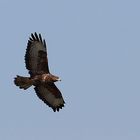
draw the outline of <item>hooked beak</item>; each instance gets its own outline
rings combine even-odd
[[[57,81],[61,81],[60,77],[59,79],[58,77]]]

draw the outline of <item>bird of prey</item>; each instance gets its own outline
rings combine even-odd
[[[27,70],[29,71],[30,77],[25,77],[17,75],[14,80],[15,85],[22,89],[26,90],[27,89],[33,85],[36,93],[39,98],[46,104],[53,109],[54,112],[58,111],[64,107],[65,102],[60,91],[56,86],[54,83],[55,82],[60,81],[60,78],[57,76],[51,74],[49,70],[48,63],[46,44],[45,39],[42,39],[42,38],[41,34],[37,34],[35,31],[34,35],[32,32],[31,36],[28,41],[25,57],[25,62]]]

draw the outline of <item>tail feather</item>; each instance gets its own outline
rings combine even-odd
[[[17,75],[17,76],[14,80],[15,85],[18,86],[19,86],[19,88],[26,90],[28,88],[33,85],[33,80],[28,77],[24,77]]]

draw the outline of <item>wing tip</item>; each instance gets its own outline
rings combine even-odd
[[[28,47],[33,41],[37,41],[40,42],[44,45],[45,49],[47,45],[45,44],[47,44],[45,40],[45,39],[42,38],[41,33],[33,32],[35,33],[31,33],[31,37],[30,35],[28,42]]]
[[[29,38],[29,41],[34,42],[32,41],[37,41],[43,43],[41,34],[36,32],[33,33],[32,32]]]
[[[66,102],[62,102],[64,103],[56,107],[50,107],[52,108],[55,113],[56,111],[59,112],[59,110],[63,108],[65,103]]]

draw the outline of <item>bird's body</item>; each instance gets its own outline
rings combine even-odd
[[[63,107],[65,102],[64,101],[61,93],[59,89],[55,86],[54,82],[59,81],[60,81],[60,78],[58,76],[52,75],[49,71],[47,55],[45,39],[44,41],[39,33],[39,36],[35,33],[36,34],[31,34],[31,38],[29,39],[25,56],[25,59],[26,67],[29,71],[30,77],[17,76],[14,81],[15,85],[20,86],[18,87],[25,90],[27,89],[31,86],[33,85],[37,95],[40,99],[55,111],[57,110],[58,111]]]

